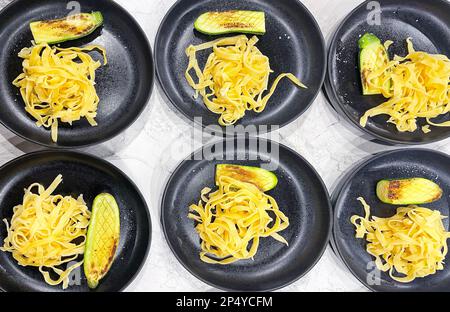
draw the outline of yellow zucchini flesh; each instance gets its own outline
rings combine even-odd
[[[84,270],[87,280],[89,288],[94,289],[98,286],[100,280],[104,278],[110,269],[114,259],[120,238],[120,221],[119,208],[115,199],[111,194],[103,193],[95,197],[92,207],[92,213],[86,241],[84,260]]]
[[[204,13],[198,17],[194,24],[194,28],[200,32],[209,35],[220,35],[234,33],[243,33],[261,35],[265,34],[266,30],[265,23],[265,13],[260,11],[255,11],[233,10],[234,11],[208,12]]]
[[[273,173],[267,170],[258,167],[244,166],[235,165],[227,164],[220,164],[216,166],[216,185],[218,185],[219,178],[223,176],[231,177],[232,178],[243,182],[250,183],[258,187],[261,191],[265,192],[274,189],[278,183],[278,177]]]
[[[82,13],[69,16],[68,17],[59,19],[42,21],[38,21],[30,23],[30,27],[35,43],[40,44],[45,43],[50,44],[54,44],[77,39],[84,37],[92,33],[92,32],[103,24],[103,17],[102,13],[97,11],[98,12],[86,13]]]
[[[430,180],[422,178],[412,178],[408,179],[388,180],[382,180],[378,182],[376,191],[378,197],[382,202],[395,205],[419,205],[433,202],[440,199],[442,196],[443,192],[439,185]]]
[[[370,83],[373,83],[376,87],[369,84],[368,76],[373,72],[381,68],[389,62],[389,57],[386,49],[378,37],[370,33],[367,33],[359,39],[358,43],[360,50],[359,58],[360,62],[360,69],[361,79],[363,90],[363,95],[367,95],[382,94],[377,87],[382,87],[385,82],[380,78],[375,79]]]

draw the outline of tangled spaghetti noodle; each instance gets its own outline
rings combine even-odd
[[[107,62],[106,53],[103,47],[95,45],[87,46],[83,48],[65,48],[51,47],[46,44],[41,44],[22,49],[18,56],[23,59],[23,72],[12,83],[19,88],[24,102],[26,112],[36,119],[36,125],[50,128],[52,140],[57,143],[58,131],[58,121],[71,124],[85,117],[91,126],[97,126],[95,119],[99,100],[95,87],[95,72],[102,64],[98,61],[94,61],[87,52],[97,49],[102,52],[105,66]]]
[[[223,126],[232,125],[244,116],[246,111],[251,110],[258,113],[263,111],[282,78],[287,78],[300,87],[307,88],[292,73],[285,73],[278,76],[267,94],[262,93],[268,89],[269,76],[272,71],[270,67],[269,58],[261,53],[257,46],[258,39],[255,35],[250,39],[243,35],[220,39],[195,46],[191,45],[185,51],[190,60],[185,75],[189,84],[195,91],[195,98],[201,95],[205,104],[210,111],[220,115],[219,124]],[[197,61],[196,53],[210,48],[214,51],[210,55],[202,72]],[[191,69],[199,79],[196,83],[190,73]]]
[[[442,221],[443,217],[440,212],[412,205],[412,206],[397,208],[396,214],[389,218],[370,217],[370,207],[362,198],[358,198],[364,207],[365,213],[364,217],[356,215],[351,217],[351,222],[356,228],[356,238],[366,238],[367,242],[366,251],[375,258],[375,263],[378,269],[384,272],[388,272],[392,279],[404,283],[408,283],[419,277],[425,277],[443,269],[445,257],[448,251],[447,243],[450,233],[445,230]]]
[[[450,127],[450,121],[440,122],[433,122],[432,119],[450,112],[450,61],[446,55],[436,55],[415,51],[412,41],[407,38],[408,55],[404,57],[395,56],[392,61],[368,75],[368,82],[371,88],[378,90],[381,94],[389,100],[382,104],[365,112],[360,121],[361,126],[365,127],[369,118],[380,115],[389,115],[389,123],[395,124],[398,131],[403,132],[414,132],[417,128],[417,118],[425,118],[428,124],[421,128],[424,133],[431,132],[430,125],[441,127]],[[392,42],[388,41],[384,46],[388,47]],[[381,84],[373,83],[380,80]]]
[[[201,192],[201,199],[198,204],[190,206],[189,218],[198,222],[196,229],[201,239],[201,250],[200,257],[202,261],[212,264],[229,264],[240,260],[253,258],[257,251],[261,237],[271,237],[287,245],[287,241],[277,233],[286,229],[289,225],[289,220],[279,209],[275,199],[261,191],[255,185],[237,180],[227,176],[223,176],[218,179],[218,190],[211,193],[211,189],[205,187]]]
[[[84,253],[86,235],[90,217],[90,213],[81,195],[76,199],[70,196],[51,195],[62,181],[62,176],[58,175],[51,185],[46,189],[40,183],[34,183],[26,189],[22,204],[14,207],[11,221],[3,220],[6,225],[8,235],[4,240],[4,244],[0,251],[10,252],[19,265],[38,267],[46,282],[53,286],[63,283],[64,290],[68,287],[70,274],[73,270],[82,265],[83,261],[77,262],[64,270],[60,266],[75,260]],[[50,272],[59,277],[55,280],[50,276]]]

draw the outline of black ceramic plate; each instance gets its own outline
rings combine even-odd
[[[163,228],[168,244],[182,265],[196,277],[209,284],[221,289],[243,291],[265,291],[277,289],[287,285],[298,279],[311,269],[319,259],[327,246],[331,223],[331,209],[326,188],[317,173],[305,159],[285,146],[261,139],[257,141],[252,138],[243,145],[238,145],[234,141],[235,150],[224,147],[225,143],[232,144],[234,140],[220,141],[215,145],[206,146],[181,163],[172,175],[163,194],[161,215]],[[280,234],[288,240],[290,246],[286,246],[270,238],[262,239],[254,260],[239,261],[230,265],[213,265],[204,263],[199,259],[200,245],[199,237],[194,228],[194,222],[187,218],[189,204],[198,202],[201,189],[205,187],[214,187],[215,164],[224,163],[258,166],[267,162],[278,168],[274,172],[279,180],[277,187],[268,193],[276,199],[280,208],[290,220],[290,226]],[[241,161],[220,160],[190,160],[201,159],[202,151],[208,152],[208,159],[237,159],[242,154]],[[279,148],[279,159],[270,156]],[[267,143],[270,148],[264,153]]]
[[[77,1],[45,0],[36,1],[30,0],[16,0],[0,12],[0,40],[1,44],[0,55],[0,103],[0,122],[16,134],[33,142],[52,147],[70,148],[94,144],[110,139],[131,125],[148,102],[153,85],[154,72],[151,49],[145,34],[130,14],[112,0],[81,0]],[[24,104],[18,89],[12,85],[12,81],[22,72],[21,60],[17,55],[22,48],[31,46],[32,35],[28,24],[33,21],[67,16],[75,8],[73,3],[79,3],[81,12],[101,11],[104,16],[104,26],[85,38],[60,44],[64,47],[74,46],[79,47],[89,44],[97,44],[105,46],[109,65],[100,67],[96,72],[96,89],[100,99],[97,118],[98,126],[92,128],[86,120],[75,122],[72,126],[60,123],[58,141],[57,145],[51,141],[50,130],[35,126],[35,120],[24,111]],[[95,52],[91,55],[100,61],[101,55]]]
[[[347,174],[336,191],[334,207],[334,222],[333,235],[336,251],[353,274],[365,285],[369,288],[376,291],[450,291],[450,267],[446,265],[443,271],[439,271],[435,274],[424,278],[419,278],[410,283],[404,284],[392,280],[387,273],[383,273],[376,270],[370,264],[374,259],[365,250],[366,243],[364,239],[355,239],[355,228],[350,222],[350,217],[356,214],[363,215],[364,211],[362,206],[356,199],[362,195],[371,207],[371,211],[374,216],[389,217],[395,214],[396,206],[385,204],[378,200],[375,190],[377,181],[384,179],[423,177],[432,180],[439,184],[444,192],[442,199],[434,203],[422,205],[425,207],[439,211],[446,216],[450,216],[450,193],[449,189],[450,181],[450,157],[446,154],[424,149],[403,149],[380,154],[367,160],[351,170],[352,174]],[[444,219],[444,225],[448,230],[449,226],[448,219]],[[445,262],[449,262],[448,255]]]
[[[269,102],[264,112],[259,114],[247,112],[245,117],[237,123],[243,125],[254,125],[283,126],[294,120],[300,115],[312,104],[322,85],[325,73],[326,62],[325,49],[322,34],[316,22],[310,12],[298,0],[279,0],[275,1],[259,0],[179,0],[169,11],[163,21],[157,34],[155,45],[155,60],[158,78],[162,88],[170,101],[183,115],[192,120],[196,117],[202,117],[202,126],[218,124],[218,116],[207,109],[201,98],[194,100],[194,90],[187,83],[184,75],[188,64],[185,50],[189,45],[202,43],[216,39],[221,36],[206,36],[194,30],[194,23],[198,16],[204,12],[211,11],[220,11],[238,9],[260,10],[266,12],[266,34],[260,37],[258,45],[263,54],[268,55],[274,73],[270,77],[270,85],[279,73],[291,72],[307,85],[309,89],[299,89],[287,80],[281,82],[277,90]],[[203,53],[198,53],[199,64],[203,68],[210,51]]]
[[[85,154],[70,152],[45,151],[25,155],[10,162],[0,168],[0,219],[11,219],[13,212],[13,207],[21,203],[24,188],[35,182],[48,186],[58,174],[63,174],[63,181],[57,189],[58,194],[77,196],[81,193],[90,208],[95,196],[103,192],[108,192],[114,195],[120,208],[121,236],[115,260],[110,271],[100,284],[96,291],[118,291],[123,289],[133,280],[140,270],[146,258],[150,244],[151,232],[151,225],[149,212],[145,201],[135,184],[121,171],[106,161]],[[10,253],[0,251],[0,288],[6,291],[62,291],[62,286],[50,286],[45,283],[41,274],[37,268],[19,266]],[[89,291],[85,277],[81,270],[81,285],[74,285],[66,290],[70,291]],[[3,223],[0,227],[0,245],[2,245],[7,232]]]
[[[331,42],[328,57],[328,67],[325,87],[328,96],[335,109],[349,120],[352,124],[373,136],[385,142],[397,144],[423,144],[443,139],[450,135],[450,128],[444,128],[432,127],[432,133],[424,134],[420,129],[412,133],[401,133],[396,130],[395,125],[386,123],[388,118],[385,114],[370,119],[365,129],[359,125],[359,120],[367,110],[382,103],[387,100],[382,96],[363,96],[358,64],[358,57],[359,49],[357,43],[360,36],[367,32],[371,32],[377,35],[382,41],[392,40],[396,43],[389,49],[391,57],[395,54],[403,56],[407,54],[406,39],[411,36],[416,49],[432,53],[441,53],[450,57],[450,2],[443,0],[432,0],[428,1],[418,0],[381,0],[381,25],[368,25],[367,18],[373,16],[374,11],[368,11],[369,0],[365,2],[348,15],[338,28]],[[435,120],[449,120],[450,113]],[[424,120],[420,120],[420,126],[425,125]]]

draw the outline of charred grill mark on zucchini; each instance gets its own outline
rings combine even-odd
[[[274,173],[264,169],[258,167],[244,166],[235,165],[229,164],[221,164],[216,166],[216,185],[221,176],[227,176],[239,181],[252,184],[259,188],[263,192],[269,191],[277,186],[278,180]]]
[[[194,24],[196,30],[202,33],[210,35],[219,35],[233,33],[245,33],[261,35],[266,32],[265,23],[265,13],[260,11],[234,10],[217,12],[205,12],[198,17]]]
[[[378,182],[376,192],[379,199],[385,203],[397,205],[417,205],[429,203],[439,200],[442,196],[443,192],[439,185],[430,180],[422,178],[410,178],[408,179],[382,180]]]
[[[103,15],[99,12],[94,12],[90,13],[82,13],[69,16],[65,18],[43,21],[38,21],[30,23],[30,28],[32,32],[34,39],[37,44],[45,43],[49,44],[53,44],[67,41],[81,38],[90,34],[103,24]]]
[[[231,177],[241,181],[249,183],[253,183],[256,177],[256,175],[248,170],[245,170],[238,166],[229,165],[225,165],[224,171],[225,169]]]

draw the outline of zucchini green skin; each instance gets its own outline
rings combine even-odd
[[[221,35],[233,33],[243,33],[248,34],[263,35],[266,33],[265,22],[265,13],[258,11],[237,11],[211,12],[204,13],[198,17],[194,24],[194,28],[201,33],[209,35]]]
[[[443,192],[439,185],[432,181],[422,178],[409,178],[411,179],[382,180],[377,183],[377,190],[376,188],[377,197],[384,203],[396,205],[418,205],[430,203],[439,200],[442,196]]]
[[[384,46],[381,42],[380,39],[373,34],[369,33],[365,33],[358,41],[358,45],[360,49],[359,56],[359,62],[361,79],[363,90],[362,90],[364,95],[369,95],[382,94],[378,90],[368,85],[368,80],[367,78],[370,73],[376,70],[389,62],[389,57],[387,52]],[[381,87],[382,82],[378,81],[378,86]]]
[[[43,43],[52,44],[60,43],[85,37],[93,32],[103,24],[104,20],[102,13],[98,11],[90,13],[82,13],[69,16],[65,18],[43,21],[38,21],[30,23],[30,27],[35,43],[39,44]]]
[[[253,184],[259,188],[263,192],[269,191],[275,188],[278,183],[278,178],[274,173],[264,169],[258,167],[244,166],[235,165],[227,164],[220,164],[216,166],[216,185],[218,185],[219,177],[224,176],[228,176],[237,180]]]

